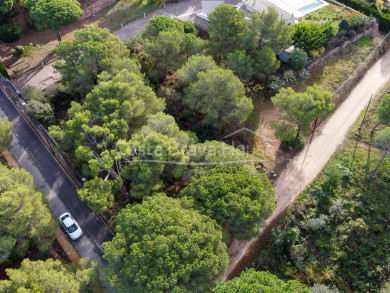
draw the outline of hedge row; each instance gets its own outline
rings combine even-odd
[[[6,69],[2,63],[0,61],[0,74],[9,79],[10,79],[10,77]]]
[[[337,0],[337,1],[342,3],[369,16],[371,15],[377,18],[379,22],[379,29],[385,32],[389,32],[390,30],[390,15],[386,13],[379,11],[376,5],[377,4],[371,4],[367,3],[362,0]]]

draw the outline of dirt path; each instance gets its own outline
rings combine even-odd
[[[346,99],[328,119],[316,135],[310,146],[306,145],[304,149],[294,159],[290,161],[286,168],[281,174],[274,185],[276,193],[275,199],[277,204],[276,208],[271,216],[267,221],[267,225],[289,207],[297,198],[304,189],[316,178],[333,155],[346,136],[350,128],[365,108],[370,100],[370,96],[378,92],[390,78],[390,50],[369,69],[365,75]],[[257,238],[249,241],[239,242],[237,241],[231,245],[229,252],[235,257],[231,257],[228,268],[223,279],[227,280],[228,276],[235,268],[242,256],[249,254],[251,250],[255,245]],[[241,248],[241,251],[234,253],[233,249]]]

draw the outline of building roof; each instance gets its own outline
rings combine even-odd
[[[321,8],[329,4],[322,0],[246,0],[243,5],[247,9],[252,12],[254,11],[261,12],[268,9],[269,7],[273,7],[280,14],[281,18],[286,19],[296,18],[294,19],[303,18],[306,14]]]

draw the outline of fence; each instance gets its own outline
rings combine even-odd
[[[343,102],[344,98],[352,91],[358,81],[364,76],[367,71],[386,51],[389,44],[389,39],[390,31],[384,38],[379,45],[375,47],[373,51],[370,54],[359,66],[348,78],[347,80],[343,82],[339,88],[333,93],[333,99],[336,104]]]

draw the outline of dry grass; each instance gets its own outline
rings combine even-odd
[[[347,78],[351,74],[356,70],[359,66],[369,55],[372,51],[380,42],[381,38],[378,37],[372,38],[368,36],[359,40],[355,43],[345,48],[343,52],[325,65],[321,65],[317,66],[312,69],[310,78],[306,81],[296,84],[293,88],[297,91],[303,91],[306,87],[316,83],[321,88],[334,92]]]

